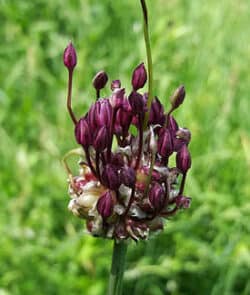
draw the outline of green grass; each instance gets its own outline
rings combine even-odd
[[[131,70],[145,58],[139,1],[129,0],[113,1],[109,0],[35,1],[0,1],[0,150],[1,154],[0,169],[0,295],[47,294],[78,294],[101,295],[105,293],[111,256],[111,242],[91,238],[84,234],[82,221],[72,216],[67,210],[68,201],[66,176],[59,161],[64,153],[76,146],[72,127],[65,105],[67,73],[62,63],[62,53],[70,38],[75,43],[79,58],[74,80],[73,100],[74,108],[80,117],[95,98],[91,84],[92,77],[99,69],[106,69],[111,79],[121,78],[124,86],[129,87]],[[166,225],[165,231],[148,242],[130,246],[128,260],[124,294],[170,295],[246,295],[250,293],[250,227],[249,223],[250,209],[250,115],[250,77],[249,73],[250,57],[250,5],[248,0],[192,0],[158,0],[149,2],[151,32],[155,82],[155,92],[167,107],[169,96],[179,84],[184,83],[188,93],[183,107],[175,113],[180,125],[189,127],[192,132],[191,150],[193,158],[193,167],[188,179],[186,193],[193,198],[192,208],[177,216]]]

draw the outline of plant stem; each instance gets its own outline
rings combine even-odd
[[[136,171],[139,167],[142,154],[143,144],[143,120],[141,115],[139,113],[139,118],[138,116],[139,122],[139,143],[137,159],[136,162],[135,169]]]
[[[67,104],[67,108],[71,118],[75,126],[77,124],[77,120],[71,106],[72,87],[73,71],[74,70],[69,70],[68,81],[68,87]]]
[[[179,193],[180,196],[183,192],[185,184],[186,178],[186,174],[187,176],[186,171],[183,175],[180,188]]]
[[[147,107],[148,111],[145,115],[144,124],[144,130],[147,126],[148,119],[149,117],[149,113],[151,105],[153,98],[153,67],[150,42],[149,36],[148,19],[148,14],[147,10],[146,1],[144,0],[140,0],[142,8],[144,21],[144,36],[146,48],[147,57],[148,69],[148,96]]]
[[[127,244],[124,242],[116,243],[118,242],[114,241],[113,255],[112,259],[112,263],[109,282],[109,286],[108,295],[121,295],[122,293],[122,285],[124,269],[125,265],[125,261],[127,249]]]
[[[96,99],[97,101],[100,97],[100,90],[98,88],[96,91]]]

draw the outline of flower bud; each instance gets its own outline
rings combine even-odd
[[[121,171],[121,182],[125,185],[129,187],[134,187],[136,179],[135,170],[131,167],[125,166],[127,167],[123,167]]]
[[[183,208],[185,209],[190,208],[191,202],[191,198],[189,197],[181,196],[177,196],[175,199],[175,201],[177,208],[181,208],[179,209]]]
[[[123,106],[118,110],[116,115],[115,130],[116,134],[121,135],[124,137],[125,137],[128,135],[128,131],[133,117],[133,114],[132,114],[130,105],[127,99],[125,98],[123,102]]]
[[[163,188],[158,182],[154,183],[149,192],[149,199],[150,203],[152,206],[156,211],[160,211],[164,207],[165,203],[165,193]]]
[[[81,145],[85,148],[88,148],[91,143],[91,136],[88,124],[85,118],[81,118],[77,123],[75,129],[75,136],[77,143]]]
[[[99,72],[95,75],[95,76],[92,81],[93,85],[96,90],[100,90],[105,87],[106,84],[108,80],[108,77],[106,73],[107,72],[101,71]]]
[[[133,90],[136,91],[144,86],[147,80],[147,73],[145,68],[144,63],[141,63],[141,64],[137,66],[133,73],[132,78],[132,82]]]
[[[68,70],[72,71],[76,65],[77,63],[77,57],[75,49],[71,41],[64,51],[63,58],[64,64],[68,69]]]
[[[91,107],[88,114],[88,119],[89,125],[91,130],[95,130],[96,128],[104,126],[109,127],[110,125],[112,110],[111,104],[110,103],[108,99],[101,99],[97,101],[91,106]]]
[[[107,147],[109,142],[108,138],[109,136],[108,131],[106,126],[102,126],[98,131],[93,143],[93,145],[95,149],[97,152],[101,152],[105,150]]]
[[[107,165],[106,165],[104,169],[102,174],[102,178],[106,186],[112,190],[117,190],[119,187],[121,183],[120,182],[120,178],[118,172],[118,171],[114,165],[109,164]]]
[[[97,210],[100,215],[105,219],[111,216],[113,211],[114,203],[113,199],[112,194],[110,191],[106,191],[98,200],[97,205]]]
[[[158,98],[156,97],[152,103],[151,105],[149,119],[149,124],[150,124],[157,125],[155,124],[163,125],[165,121],[164,109]]]
[[[159,155],[160,155],[164,158],[168,158],[173,152],[173,144],[172,140],[171,135],[168,129],[161,129],[159,136],[158,143],[158,151]]]
[[[117,152],[115,153],[111,153],[111,156],[110,163],[116,167],[118,169],[117,167],[122,167],[124,164],[124,154],[121,152]]]
[[[183,85],[180,86],[176,89],[174,93],[170,98],[171,104],[172,104],[172,108],[175,109],[179,107],[183,102],[185,97],[185,89]]]
[[[176,138],[175,136],[173,143],[174,141],[174,150],[178,152],[182,147],[184,145],[188,145],[191,139],[191,134],[189,130],[185,128],[179,128],[177,132],[176,133]]]
[[[121,88],[121,81],[119,80],[113,80],[111,84],[111,89],[113,92],[116,88],[117,89]]]
[[[168,128],[172,136],[175,136],[177,131],[178,131],[178,127],[179,128],[177,123],[173,116],[170,115],[169,118],[168,124]]]
[[[135,114],[140,114],[144,112],[145,110],[145,103],[142,95],[137,92],[133,91],[129,96],[128,99],[131,106],[132,112]]]
[[[179,128],[179,129],[176,133],[177,138],[181,139],[182,140],[188,144],[190,142],[191,138],[191,133],[189,129],[185,128]]]
[[[125,93],[125,89],[123,88],[124,89],[117,88],[119,89],[115,89],[111,97],[110,102],[112,106],[112,107],[117,108],[118,108],[122,107],[124,99]]]
[[[176,165],[179,170],[183,173],[186,173],[191,166],[191,158],[190,154],[186,145],[183,145],[179,151],[177,152],[176,159]]]

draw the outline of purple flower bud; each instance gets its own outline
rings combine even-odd
[[[132,78],[132,82],[133,90],[136,91],[144,86],[147,80],[147,73],[145,68],[144,63],[141,63],[141,64],[137,66],[133,73]]]
[[[121,180],[123,184],[129,187],[134,187],[136,179],[136,177],[135,170],[131,167],[125,166],[127,167],[123,167],[121,171]]]
[[[170,115],[169,118],[168,124],[168,128],[172,136],[175,136],[177,131],[178,131],[179,128],[177,123],[173,116]]]
[[[111,216],[113,211],[114,203],[113,199],[112,194],[110,191],[106,191],[98,200],[97,205],[97,210],[100,215],[105,219]]]
[[[186,145],[183,145],[179,151],[177,152],[176,159],[176,165],[179,170],[183,173],[186,173],[191,166],[191,158],[190,154]]]
[[[164,129],[162,128],[159,134],[158,143],[158,151],[159,155],[160,155],[164,158],[168,158],[173,152],[173,144],[172,140],[171,135],[168,129]]]
[[[132,116],[131,108],[127,99],[124,99],[122,108],[120,108],[117,112],[116,117],[115,128],[115,132],[117,135],[121,135],[124,137],[126,137],[128,133],[129,128],[132,120],[133,114]]]
[[[75,129],[75,135],[76,141],[80,144],[85,148],[89,147],[89,146],[91,143],[91,136],[88,124],[85,118],[81,118],[77,123]]]
[[[183,85],[180,86],[176,89],[174,93],[170,98],[171,104],[172,104],[172,108],[175,109],[179,107],[183,102],[185,97],[185,89]]]
[[[68,70],[72,71],[76,65],[77,63],[77,57],[75,49],[71,41],[64,51],[63,58],[64,64],[68,69]]]
[[[179,128],[179,129],[176,133],[176,138],[175,136],[173,143],[174,141],[174,150],[178,152],[182,147],[184,145],[188,145],[191,139],[191,135],[190,131],[186,128]]]
[[[94,130],[99,127],[105,126],[109,127],[110,125],[112,110],[111,104],[110,103],[108,99],[101,99],[97,101],[91,106],[91,107],[88,113],[88,122],[91,130],[95,131]]]
[[[160,102],[158,98],[156,97],[152,103],[151,105],[149,119],[149,124],[153,124],[154,125],[158,124],[163,125],[165,121],[164,109],[162,104]]]
[[[191,138],[191,133],[189,129],[185,128],[179,128],[179,129],[176,133],[177,138],[181,139],[182,140],[188,144],[190,142]]]
[[[105,87],[106,84],[108,80],[108,77],[106,73],[107,72],[101,71],[99,72],[95,75],[95,76],[92,81],[93,85],[96,90],[100,90]]]
[[[117,190],[119,187],[121,183],[120,184],[120,179],[118,171],[116,167],[110,164],[109,164],[104,167],[104,169],[102,175],[103,182],[104,182],[106,186],[112,190]]]
[[[183,208],[185,209],[190,208],[191,202],[191,198],[189,197],[181,196],[177,196],[175,199],[175,201],[177,208],[181,208],[179,209]]]
[[[151,188],[149,192],[149,199],[150,203],[152,206],[156,211],[160,211],[164,207],[165,203],[165,193],[163,188],[159,183],[155,182]]]
[[[113,80],[111,84],[111,90],[114,91],[116,89],[121,88],[121,81],[119,80]]]
[[[109,136],[108,131],[106,126],[102,126],[98,131],[93,143],[93,145],[94,147],[97,152],[101,152],[105,150],[107,147],[109,143]]]
[[[145,102],[142,95],[137,92],[133,91],[129,96],[128,98],[130,103],[133,114],[142,114],[145,110]]]
[[[124,156],[122,152],[115,152],[117,153],[113,153],[112,152],[111,157],[110,163],[116,167],[118,169],[119,166],[119,169],[124,166]]]
[[[112,106],[112,107],[117,108],[118,108],[122,107],[124,99],[125,93],[125,89],[123,88],[124,89],[117,88],[119,89],[116,89],[113,93],[111,97],[110,102]]]

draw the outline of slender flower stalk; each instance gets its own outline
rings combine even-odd
[[[75,125],[76,125],[77,121],[77,120],[74,113],[72,109],[71,103],[72,95],[72,85],[73,75],[73,71],[71,70],[69,70],[68,83],[68,88],[67,103],[67,107],[72,120]]]
[[[144,24],[144,37],[145,41],[147,58],[148,68],[148,94],[147,109],[150,110],[151,105],[153,98],[153,66],[150,41],[149,34],[149,33],[148,12],[146,2],[145,0],[140,0],[143,14]],[[149,116],[149,115],[148,111],[145,116],[144,123],[144,129],[146,129]]]
[[[176,109],[183,104],[185,96],[185,86],[180,86],[170,98],[171,107],[167,113],[158,98],[153,95],[153,67],[149,35],[147,6],[145,0],[140,0],[144,21],[144,36],[146,48],[148,72],[143,63],[134,68],[131,79],[131,88],[127,93],[118,79],[112,81],[110,86],[111,94],[105,98],[101,98],[101,90],[107,85],[108,75],[103,71],[98,72],[93,79],[92,84],[96,92],[96,97],[87,112],[78,121],[71,107],[72,84],[73,72],[77,60],[76,52],[71,42],[64,51],[63,61],[69,72],[67,104],[68,111],[75,128],[75,139],[80,148],[66,154],[63,161],[68,176],[70,200],[68,208],[74,215],[85,220],[88,233],[95,237],[110,239],[114,240],[114,246],[108,295],[121,295],[127,245],[132,241],[147,240],[151,234],[164,229],[164,220],[174,216],[180,210],[189,208],[192,199],[183,195],[188,171],[191,166],[191,158],[188,147],[191,139],[191,134],[188,129],[179,127],[172,113]],[[72,155],[80,155],[79,173],[74,176],[67,162],[68,157]],[[169,160],[174,155],[176,159],[176,165],[172,167]],[[148,92],[140,93],[142,89],[148,80]],[[138,131],[134,133],[130,132],[134,127]]]

